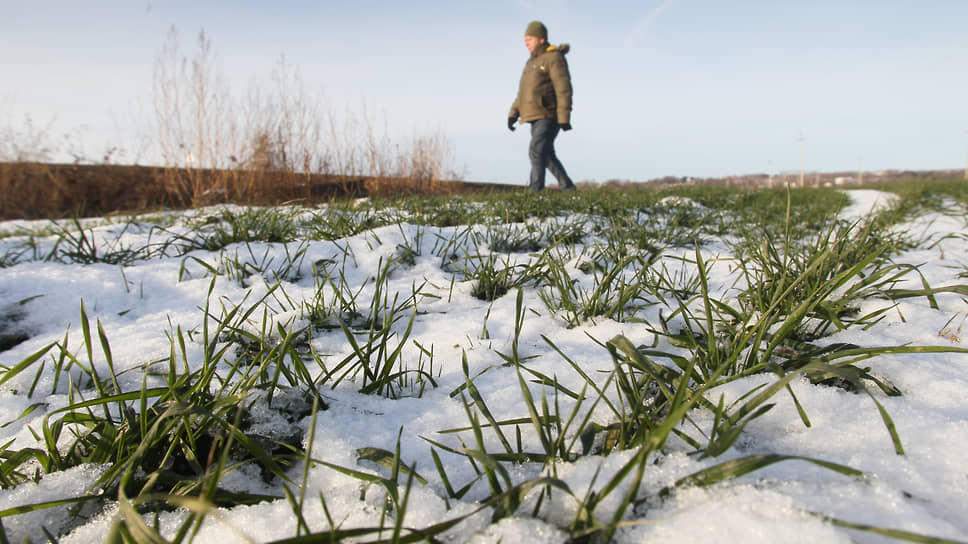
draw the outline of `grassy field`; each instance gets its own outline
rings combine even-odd
[[[887,439],[889,456],[903,456],[909,446],[888,409],[905,392],[869,363],[878,357],[968,353],[954,341],[965,317],[968,265],[960,261],[944,285],[934,285],[926,272],[895,257],[907,251],[964,239],[957,231],[939,238],[921,236],[909,227],[926,214],[964,219],[968,196],[964,182],[916,181],[879,187],[898,196],[891,205],[851,222],[840,215],[851,199],[836,189],[748,190],[695,186],[650,190],[399,196],[268,207],[222,206],[121,217],[3,223],[0,253],[2,305],[0,368],[0,486],[8,496],[68,473],[81,484],[54,486],[0,510],[0,539],[190,542],[212,538],[212,521],[246,506],[280,505],[285,532],[255,539],[288,542],[460,540],[513,517],[543,520],[569,542],[623,541],[645,513],[695,487],[715,487],[788,461],[806,462],[821,471],[863,481],[863,469],[798,451],[766,452],[746,447],[750,430],[778,404],[793,402],[788,426],[812,427],[807,393],[823,386],[853,395],[875,411],[870,433]],[[956,312],[933,345],[921,342],[870,345],[828,340],[845,332],[880,330],[904,300]],[[836,528],[907,541],[947,541],[891,523],[861,523],[819,510],[812,514]],[[655,464],[681,454],[699,464],[657,488],[649,475]],[[334,424],[373,441],[337,452],[341,438]],[[568,476],[590,460],[600,463],[583,488]],[[418,512],[430,496],[443,509],[429,522]],[[460,423],[427,415],[437,409],[456,411]]]

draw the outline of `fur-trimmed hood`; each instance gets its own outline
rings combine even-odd
[[[545,53],[553,52],[557,52],[563,55],[567,54],[570,50],[570,45],[566,43],[557,45],[547,44],[544,49],[536,49],[531,55],[532,58]]]

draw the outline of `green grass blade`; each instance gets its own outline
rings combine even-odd
[[[0,375],[0,386],[16,376],[24,370],[32,365],[54,347],[58,344],[54,342],[38,350],[17,364],[3,371],[2,375]]]
[[[844,465],[802,456],[770,454],[754,455],[728,461],[721,463],[679,479],[672,486],[662,490],[659,495],[665,495],[676,488],[687,485],[693,485],[702,487],[733,479],[782,461],[798,460],[814,464],[852,478],[862,478],[866,475],[863,472]]]
[[[846,521],[823,514],[814,512],[810,512],[811,514],[837,526],[849,529],[857,530],[882,535],[899,540],[924,544],[966,544],[962,541],[958,541],[950,539],[929,536],[904,530],[884,528],[867,524],[861,524]]]

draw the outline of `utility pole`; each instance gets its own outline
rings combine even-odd
[[[805,187],[804,174],[804,138],[801,131],[798,139],[800,150],[800,186],[801,188]]]
[[[862,156],[858,156],[858,185],[862,185],[863,183],[863,177],[862,160]]]

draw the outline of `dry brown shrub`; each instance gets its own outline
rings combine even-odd
[[[348,109],[338,116],[320,97],[307,91],[298,71],[281,59],[271,74],[269,88],[250,88],[243,99],[232,96],[219,73],[212,45],[203,32],[198,35],[196,53],[190,58],[179,53],[177,34],[173,28],[156,62],[155,101],[161,151],[166,165],[165,186],[173,201],[188,207],[226,201],[245,203],[283,198],[313,199],[325,177],[341,185],[342,193],[358,193],[360,180],[366,180],[363,190],[381,194],[452,190],[441,181],[459,177],[446,167],[454,159],[448,142],[441,133],[414,136],[411,145],[403,145],[391,138],[385,122],[379,131],[364,105],[360,115]]]

